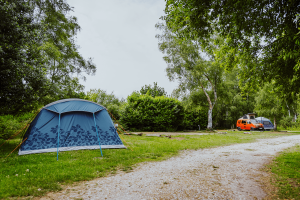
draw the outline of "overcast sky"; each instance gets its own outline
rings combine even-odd
[[[68,3],[75,9],[72,15],[77,17],[81,30],[77,36],[77,43],[80,47],[79,51],[85,58],[92,57],[97,67],[97,71],[95,76],[87,76],[86,82],[80,81],[85,87],[85,91],[92,89],[100,89],[105,90],[109,93],[113,92],[119,98],[125,98],[135,90],[140,90],[142,86],[152,84],[157,81],[158,86],[165,88],[168,95],[178,86],[177,82],[170,82],[167,77],[165,70],[167,66],[163,59],[163,55],[158,48],[158,42],[155,36],[159,31],[154,28],[159,19],[164,13],[165,0],[69,0]]]

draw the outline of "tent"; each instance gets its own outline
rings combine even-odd
[[[270,119],[263,117],[256,117],[258,118],[254,118],[264,125],[264,129],[267,130],[275,129],[274,128],[274,126],[270,120]]]
[[[100,149],[102,155],[102,149],[111,148],[126,148],[123,144],[105,107],[90,101],[79,99],[64,99],[49,104],[43,107],[39,113],[32,122],[24,135],[22,144],[19,150],[19,155],[31,154],[35,153],[56,152],[57,150],[57,157],[59,151],[66,151],[86,149]]]

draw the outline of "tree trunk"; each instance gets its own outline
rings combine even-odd
[[[276,118],[274,116],[274,129],[276,132],[277,129]]]
[[[208,124],[207,129],[212,129],[212,106],[210,106],[208,112]]]
[[[203,91],[205,94],[207,98],[208,104],[209,102],[208,118],[208,122],[207,129],[213,130],[211,129],[213,129],[212,124],[212,111],[217,99],[217,93],[215,88],[213,84],[210,80],[208,76],[206,74],[205,76],[210,83],[213,89],[214,93],[214,100],[213,104],[208,94],[205,90],[204,87],[201,82],[199,82],[201,86]]]

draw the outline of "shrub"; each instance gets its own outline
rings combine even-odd
[[[178,127],[182,122],[184,115],[183,107],[179,101],[173,98],[163,96],[153,97],[149,95],[141,95],[135,92],[127,98],[127,103],[125,107],[121,112],[121,117],[120,119],[123,126],[132,131],[176,131]]]
[[[33,113],[28,112],[21,115],[16,116],[10,115],[1,115],[0,118],[0,139],[6,140],[7,139],[10,137],[25,125],[28,120],[33,116]]]
[[[200,125],[201,130],[204,130],[207,126],[208,122],[207,111],[203,110],[196,109],[194,110],[185,110],[184,113],[184,118],[179,128],[179,130],[199,130],[198,124],[199,125]]]
[[[0,116],[0,139],[8,139],[11,135],[15,133],[16,129],[17,131],[19,127],[19,125],[18,121],[13,117],[15,116],[9,115],[2,115],[4,116]]]
[[[280,120],[279,125],[285,129],[290,128],[288,127],[292,127],[293,124],[294,126],[294,122],[292,120],[294,119],[290,116],[285,116],[287,117],[284,117]]]

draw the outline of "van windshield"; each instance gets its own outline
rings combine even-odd
[[[259,123],[256,119],[252,119],[250,120],[252,124],[259,124]]]

